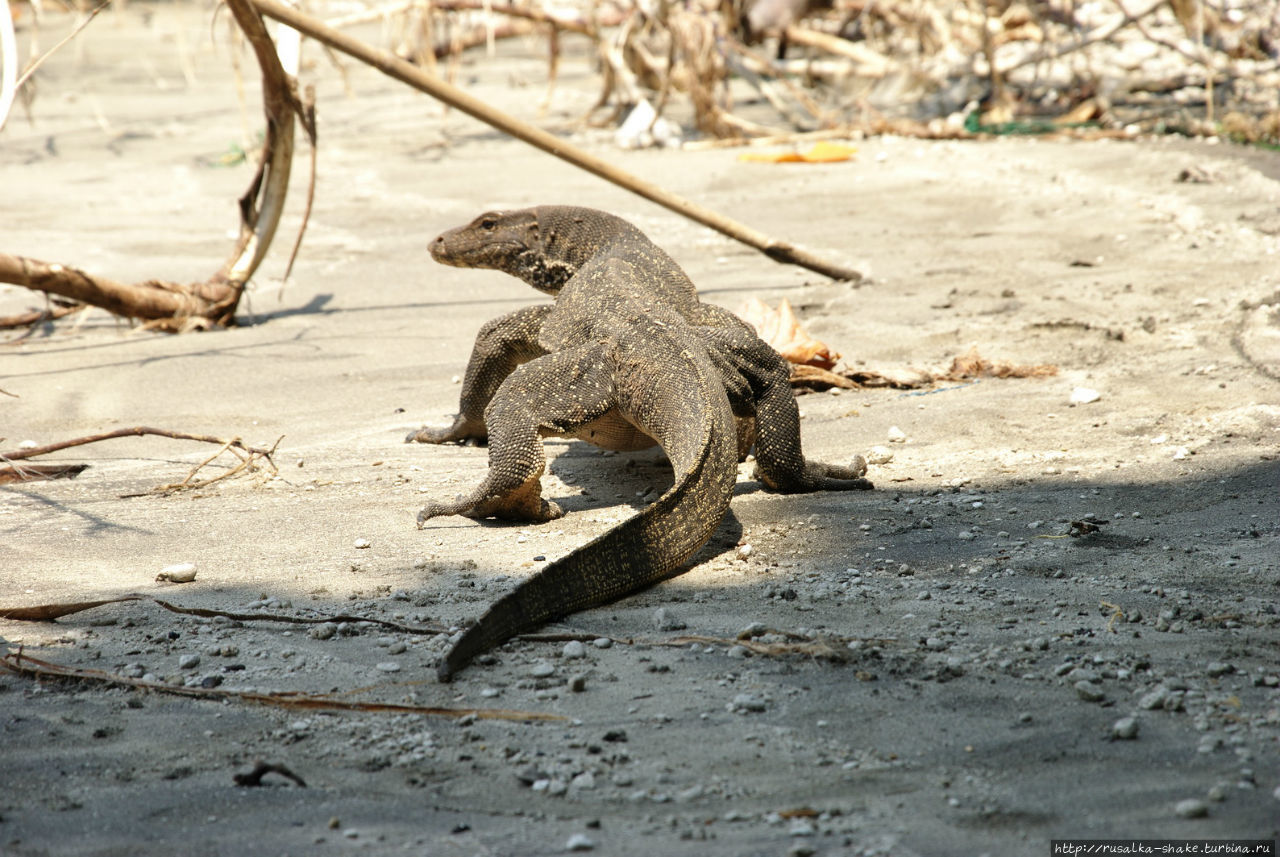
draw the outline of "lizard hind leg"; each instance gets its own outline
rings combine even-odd
[[[601,345],[552,353],[520,366],[504,381],[485,410],[484,419],[488,428],[489,468],[483,481],[476,489],[450,502],[429,502],[418,515],[418,526],[434,516],[456,514],[479,518],[490,517],[521,521],[544,522],[563,516],[563,509],[542,497],[540,481],[546,462],[540,435],[544,429],[564,434],[600,418],[613,407],[612,384],[605,370]]]
[[[769,489],[786,493],[843,490],[869,490],[875,486],[864,477],[867,465],[862,457],[855,455],[847,466],[806,460],[802,453],[799,412],[789,385],[785,368],[779,368],[769,376],[757,399],[756,475]]]

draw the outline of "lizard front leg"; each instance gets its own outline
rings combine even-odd
[[[405,442],[436,443],[471,440],[484,441],[488,436],[484,412],[501,385],[517,367],[546,353],[537,341],[544,320],[555,305],[541,304],[514,311],[487,322],[478,333],[465,373],[460,394],[459,412],[451,425],[442,427],[424,426],[406,436]]]
[[[483,482],[473,491],[450,502],[429,502],[418,515],[419,526],[432,517],[450,514],[539,522],[552,520],[564,514],[562,508],[541,496],[540,479],[546,464],[540,435],[544,431],[566,434],[605,415],[614,407],[613,384],[604,367],[609,366],[605,344],[599,344],[545,355],[516,368],[501,385],[483,414],[489,437],[489,469]]]

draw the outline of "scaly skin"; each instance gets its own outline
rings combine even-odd
[[[430,250],[437,263],[502,270],[555,297],[555,304],[516,311],[486,324],[477,338],[463,384],[459,415],[449,428],[422,428],[405,439],[418,442],[488,441],[490,469],[479,487],[451,502],[430,502],[418,515],[419,526],[436,515],[456,514],[541,522],[564,513],[539,493],[545,462],[539,437],[550,434],[577,437],[610,449],[639,449],[659,443],[676,472],[673,486],[645,510],[540,571],[497,602],[457,642],[438,667],[438,677],[445,682],[471,659],[515,635],[576,611],[611,602],[679,572],[719,526],[730,505],[738,458],[754,440],[759,478],[770,489],[786,492],[870,489],[860,456],[848,467],[805,461],[801,450],[798,411],[789,384],[789,366],[749,326],[723,309],[699,303],[693,284],[675,262],[631,224],[601,211],[565,206],[544,206],[517,211],[488,213],[433,240]]]

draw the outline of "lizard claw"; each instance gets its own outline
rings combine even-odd
[[[441,444],[455,441],[468,446],[486,446],[487,436],[483,423],[474,423],[459,415],[450,426],[433,426],[427,425],[406,434],[404,443],[418,443]]]
[[[452,513],[446,505],[435,501],[431,501],[418,512],[416,520],[418,529],[422,529],[427,520],[440,515]]]

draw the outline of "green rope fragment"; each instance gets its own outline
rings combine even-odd
[[[1010,135],[1040,135],[1054,133],[1065,129],[1078,128],[1101,128],[1100,124],[1095,121],[1075,122],[1067,123],[1041,119],[1025,120],[986,124],[980,122],[980,111],[974,110],[966,116],[964,127],[967,132],[975,134]]]

